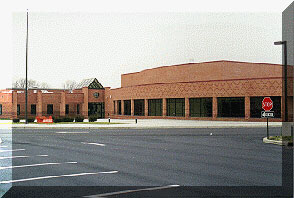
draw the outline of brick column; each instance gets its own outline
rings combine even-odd
[[[162,114],[163,116],[167,116],[167,105],[166,98],[163,98],[162,101],[162,106],[163,110],[162,108]]]
[[[65,117],[65,92],[62,92],[61,94],[60,109],[60,115],[61,117]]]
[[[113,100],[111,94],[110,87],[105,87],[104,96],[104,102],[105,106],[104,104],[105,112],[105,118],[106,118],[110,117],[113,113]]]
[[[113,100],[113,109],[114,107],[113,111],[113,115],[116,115],[117,110],[118,112],[117,107],[117,101]]]
[[[185,98],[185,118],[188,118],[189,116],[190,111],[189,98]]]
[[[247,121],[250,117],[250,97],[249,96],[245,96],[245,118]]]
[[[43,103],[42,98],[42,93],[39,89],[37,92],[37,97],[36,112],[36,116],[42,116],[43,112],[42,114],[42,107]]]
[[[218,114],[217,109],[218,109],[217,102],[217,97],[213,97],[213,107],[212,114],[213,118],[217,118],[217,112]]]
[[[15,118],[17,118],[17,91],[16,90],[12,92],[12,116],[13,120]]]
[[[82,106],[82,116],[86,119],[88,119],[88,88],[86,87],[81,89],[83,90],[82,91],[84,95],[83,96],[84,98]]]
[[[148,99],[144,99],[144,115],[147,116],[148,116]]]
[[[134,116],[134,99],[131,99],[131,116]]]

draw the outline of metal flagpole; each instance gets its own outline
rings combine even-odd
[[[27,108],[28,104],[28,9],[27,12],[27,25],[26,40],[26,81],[25,96],[25,123],[28,124],[28,118],[27,114],[28,114]]]

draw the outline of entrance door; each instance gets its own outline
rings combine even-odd
[[[96,115],[98,119],[100,118],[104,118],[105,116],[104,103],[89,103],[88,106],[88,115],[91,116]]]

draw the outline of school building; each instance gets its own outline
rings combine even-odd
[[[272,111],[276,114],[272,121],[282,121],[284,117],[283,110],[284,106],[282,93],[283,87],[283,66],[277,64],[240,62],[232,61],[212,61],[214,62],[194,63],[159,67],[121,75],[121,87],[114,89],[102,86],[96,78],[83,80],[74,90],[54,89],[28,89],[28,117],[33,118],[37,116],[72,117],[80,116],[86,119],[93,115],[99,118],[109,118],[132,119],[136,118],[171,119],[219,120],[244,121],[265,121],[261,116],[262,107],[261,103],[264,97],[270,97],[274,103]],[[0,90],[0,118],[18,118],[23,119],[25,115],[25,90],[15,88]],[[293,96],[293,83],[289,83],[288,106],[292,106]],[[289,117],[293,118],[292,110],[289,110]]]

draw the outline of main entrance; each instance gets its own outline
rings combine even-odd
[[[105,112],[104,103],[100,102],[101,103],[88,103],[88,116],[92,116],[96,115],[98,119],[101,118],[105,118]]]

